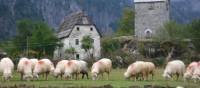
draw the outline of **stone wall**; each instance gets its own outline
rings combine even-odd
[[[147,35],[147,31],[149,31],[150,35],[148,36],[156,36],[156,33],[164,26],[162,25],[169,21],[169,6],[168,2],[160,1],[157,2],[136,2],[135,5],[135,32],[137,37],[140,38],[145,38]]]

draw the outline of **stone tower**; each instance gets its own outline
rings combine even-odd
[[[170,1],[168,0],[134,0],[135,10],[135,34],[138,38],[142,39],[147,38],[153,38],[151,37],[156,36],[156,34],[166,22],[168,22],[170,18],[169,15],[169,7]]]

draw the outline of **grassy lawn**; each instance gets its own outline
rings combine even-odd
[[[123,75],[123,74],[125,70],[123,69],[116,69],[114,70],[113,70],[110,76],[110,80],[106,80],[106,76],[108,75],[104,75],[105,78],[104,79],[95,81],[91,80],[91,77],[89,80],[85,79],[77,80],[59,80],[61,79],[55,80],[50,74],[48,82],[43,80],[45,78],[41,77],[40,76],[40,80],[36,81],[29,81],[31,82],[21,81],[19,79],[19,74],[17,73],[14,74],[14,78],[11,81],[7,82],[0,82],[0,87],[3,86],[8,86],[20,85],[24,84],[37,87],[63,87],[78,87],[82,86],[86,87],[95,86],[100,86],[109,84],[113,86],[115,88],[125,87],[134,86],[138,86],[142,87],[145,85],[155,85],[166,86],[168,85],[173,87],[178,86],[183,86],[186,88],[200,88],[200,83],[186,82],[185,82],[181,80],[176,81],[174,80],[165,81],[162,77],[161,75],[162,75],[163,70],[159,69],[159,71],[158,69],[154,78],[154,80],[144,81],[138,81],[124,80]]]

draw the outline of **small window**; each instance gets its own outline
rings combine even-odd
[[[81,30],[79,29],[81,28],[77,27],[77,31]]]
[[[80,59],[80,55],[78,54],[76,54],[76,59],[79,60]]]
[[[155,5],[156,4],[152,3],[149,8],[149,10],[154,10],[155,9]]]
[[[75,42],[76,45],[79,45],[79,39],[76,39]]]
[[[93,28],[91,26],[90,31],[93,31]]]

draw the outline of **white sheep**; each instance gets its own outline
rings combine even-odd
[[[101,59],[93,64],[92,67],[91,72],[93,81],[94,80],[95,80],[99,77],[97,76],[101,74],[103,78],[103,73],[106,72],[108,76],[107,79],[108,80],[109,79],[109,75],[112,69],[112,61],[110,59],[104,58],[102,59]]]
[[[32,62],[27,58],[21,58],[19,62],[17,67],[17,71],[21,74],[21,80],[31,80],[33,78],[32,73]]]
[[[30,59],[30,60],[32,63],[32,71],[33,71],[35,66],[38,61],[38,59],[34,58]]]
[[[4,58],[2,58],[0,62],[0,72],[4,73],[3,74],[3,78],[2,76],[3,80],[10,80],[12,77],[12,73],[14,69],[14,64],[12,60],[10,58],[6,57]]]
[[[69,79],[73,77],[74,75],[75,77],[76,81],[77,80],[80,73],[80,68],[81,64],[80,66],[79,61],[75,60],[69,60],[65,66],[64,78],[67,79]]]
[[[198,65],[194,68],[194,72],[193,73],[192,78],[195,83],[199,80],[200,80],[200,62],[198,62]]]
[[[46,81],[49,73],[54,71],[54,66],[52,62],[48,59],[42,59],[40,60],[36,63],[36,64],[34,68],[33,75],[33,77],[38,79],[40,77],[37,75],[41,74],[45,74],[45,79]]]
[[[174,60],[169,62],[168,62],[164,71],[163,77],[166,79],[168,79],[172,78],[173,75],[176,75],[177,77],[177,81],[179,77],[179,76],[183,76],[185,69],[185,64],[180,60]]]
[[[185,80],[190,80],[192,77],[195,69],[198,65],[198,62],[193,62],[191,63],[190,63],[186,69],[186,72],[184,74],[184,80],[187,81]]]
[[[82,74],[82,78],[83,80],[85,74],[87,77],[88,80],[88,66],[87,62],[80,60],[79,62],[80,68],[80,73]]]
[[[58,78],[59,74],[62,80],[62,77],[65,71],[65,66],[68,62],[68,60],[62,60],[58,62],[54,71],[54,75],[57,79]]]
[[[130,65],[129,66],[127,70],[124,74],[124,77],[127,79],[133,78],[135,81],[137,79],[139,75],[143,75],[142,76],[143,79],[144,77],[147,73],[146,67],[147,68],[145,65],[145,62],[143,61],[137,61],[135,62]]]

